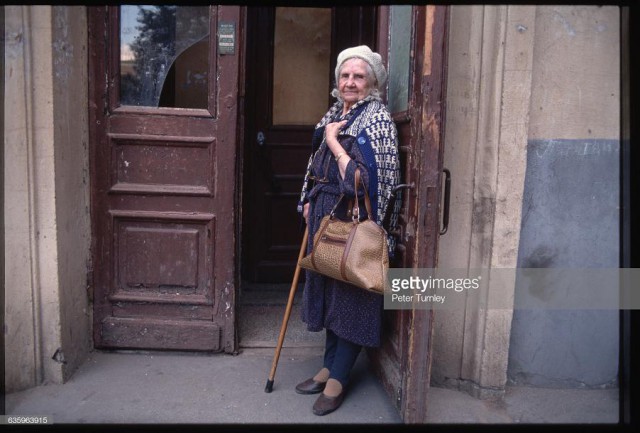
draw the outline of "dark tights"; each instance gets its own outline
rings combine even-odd
[[[329,378],[338,380],[341,384],[344,389],[348,383],[350,372],[360,352],[362,346],[353,343],[337,336],[333,331],[326,329],[326,341],[324,358],[324,362],[323,366],[331,372]]]

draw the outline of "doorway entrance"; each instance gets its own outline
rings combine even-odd
[[[275,344],[304,227],[295,209],[305,169],[311,152],[309,143],[314,125],[330,104],[329,96],[337,54],[349,46],[366,44],[382,54],[389,71],[387,102],[398,129],[402,177],[406,189],[397,193],[404,197],[397,235],[398,244],[393,266],[407,268],[436,267],[442,176],[446,35],[447,7],[414,5],[304,10],[300,8],[247,8],[246,90],[244,130],[241,242],[240,345],[243,346],[243,326],[257,321],[261,330],[271,329],[272,348]],[[383,346],[368,353],[372,366],[406,422],[423,422],[425,418],[431,359],[432,311],[384,311]],[[260,315],[242,313],[247,304],[271,291],[271,303],[278,306],[270,326],[264,326],[257,317],[267,317],[264,309]],[[288,322],[292,324],[302,325],[299,319]],[[294,306],[293,317],[300,317]]]
[[[247,7],[246,93],[245,107],[242,210],[242,280],[252,283],[289,283],[294,271],[303,229],[302,221],[296,209],[306,167],[311,151],[310,141],[314,127],[333,102],[329,94],[334,84],[333,70],[337,53],[352,44],[375,44],[375,8],[331,8]],[[340,30],[336,23],[345,19],[345,15],[362,18],[359,29],[349,28],[349,33]]]
[[[135,6],[141,24],[128,27],[146,32],[144,36],[125,45],[124,6],[89,7],[90,108],[94,341],[96,347],[236,352],[238,344],[236,322],[238,317],[241,341],[244,322],[274,333],[263,340],[274,347],[304,227],[295,207],[310,152],[312,128],[328,107],[336,55],[346,47],[365,44],[381,53],[389,67],[388,104],[399,133],[403,194],[395,267],[436,267],[441,189],[447,7],[443,6],[383,6],[320,8],[287,8],[208,6],[192,11],[190,6]],[[432,311],[386,311],[382,348],[368,354],[377,373],[406,422],[419,422],[426,413],[426,395],[429,385]],[[244,302],[256,302],[266,309],[256,315],[242,310]],[[240,66],[240,47],[246,43],[245,67]],[[244,80],[246,88],[239,92],[238,80]],[[238,128],[243,141],[236,144]],[[245,108],[238,114],[238,100]]]
[[[242,173],[242,216],[239,236],[241,240],[239,328],[240,347],[275,346],[297,259],[305,226],[296,209],[311,149],[311,137],[315,126],[333,102],[329,94],[334,84],[333,72],[338,52],[351,45],[360,44],[375,46],[376,24],[376,9],[372,7],[339,8],[273,7],[248,7],[247,12],[246,40],[244,138]],[[299,318],[299,306],[304,275],[302,271],[287,334],[287,344],[304,345],[324,345],[321,334],[306,332]]]

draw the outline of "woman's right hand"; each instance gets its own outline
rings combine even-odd
[[[310,203],[305,203],[303,207],[303,216],[305,220],[305,223],[308,225],[309,204]]]
[[[325,126],[325,133],[326,141],[327,145],[335,157],[340,153],[344,151],[337,138],[339,133],[342,128],[346,125],[347,121],[343,120],[344,121],[330,123]]]

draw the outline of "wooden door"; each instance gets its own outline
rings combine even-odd
[[[234,262],[234,208],[238,51],[235,35],[240,24],[238,7],[124,5],[89,7],[90,105],[94,335],[95,346],[99,348],[142,348],[232,352],[236,350]]]
[[[374,7],[335,8],[249,7],[247,13],[246,87],[243,172],[242,274],[247,282],[267,283],[290,282],[294,272],[304,226],[296,209],[304,174],[311,151],[311,140],[313,129],[334,100],[329,95],[334,83],[334,71],[337,54],[349,46],[362,44],[375,45],[376,11]]]
[[[379,29],[379,51],[386,54],[390,77],[387,96],[389,108],[398,128],[402,169],[402,182],[408,186],[402,190],[403,206],[399,220],[398,243],[392,267],[405,268],[436,268],[437,249],[440,226],[439,221],[443,151],[445,68],[447,7],[441,6],[382,6],[380,12]],[[406,423],[420,423],[425,421],[430,377],[433,311],[419,310],[388,310],[384,312],[383,331],[382,347],[370,353],[375,370]]]

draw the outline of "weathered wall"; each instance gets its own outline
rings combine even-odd
[[[45,382],[62,382],[76,367],[88,348],[89,322],[85,314],[88,308],[85,294],[88,252],[89,220],[86,211],[88,185],[84,184],[81,174],[87,169],[86,134],[86,49],[86,23],[84,8],[53,8],[49,6],[5,6],[5,13],[5,136],[4,210],[5,220],[5,280],[6,294],[4,327],[5,337],[5,374],[7,391],[19,390]]]
[[[50,19],[32,16],[28,7],[10,6],[5,8],[6,71],[5,76],[5,149],[6,153],[4,186],[5,190],[5,281],[6,293],[4,330],[5,334],[5,377],[8,391],[33,386],[43,380],[44,372],[42,350],[45,343],[43,333],[49,334],[55,346],[57,324],[53,323],[44,330],[41,321],[40,309],[42,304],[41,289],[57,293],[57,286],[48,279],[41,281],[41,273],[56,267],[55,260],[38,260],[48,251],[55,250],[55,218],[37,218],[37,215],[55,215],[55,208],[48,198],[54,196],[54,186],[52,151],[52,134],[51,104],[52,99],[51,68],[36,61],[42,57],[51,59],[46,44],[39,44],[35,35],[46,35],[50,30]]]
[[[514,268],[516,264],[520,225],[520,216],[525,170],[535,11],[534,6],[452,6],[451,12],[447,93],[447,113],[444,166],[452,172],[451,216],[449,230],[440,240],[438,263],[439,268]],[[501,395],[505,387],[512,310],[480,310],[473,306],[473,299],[468,299],[457,310],[435,312],[432,380],[434,384],[465,389],[475,396],[486,397]],[[507,293],[489,292],[489,299],[496,296],[514,296],[511,290]]]
[[[538,7],[537,13],[527,166],[518,262],[519,267],[547,267],[558,268],[603,267],[617,268],[619,264],[619,81],[619,11],[617,7],[577,6]],[[586,311],[516,310],[514,314],[509,361],[509,380],[515,384],[566,387],[603,386],[615,384],[618,364],[618,311]],[[516,297],[525,298],[532,295],[516,286]]]
[[[88,131],[87,34],[86,8],[79,6],[54,6],[53,11],[53,50],[54,86],[53,90],[54,106],[54,136],[56,179],[56,211],[58,243],[58,265],[60,292],[61,348],[60,356],[64,357],[63,375],[65,381],[81,363],[92,346],[91,333],[91,310],[87,294],[87,270],[89,266],[90,250]]]
[[[619,49],[618,9],[613,7],[581,6],[451,6],[444,165],[452,172],[451,218],[448,232],[440,240],[438,267],[447,268],[550,266],[618,267],[618,200]],[[499,394],[507,383],[553,386],[595,386],[613,383],[617,370],[617,311],[477,311],[468,302],[457,310],[435,312],[432,380],[435,385],[463,388],[480,397]],[[527,296],[517,290],[515,280],[512,296]]]

